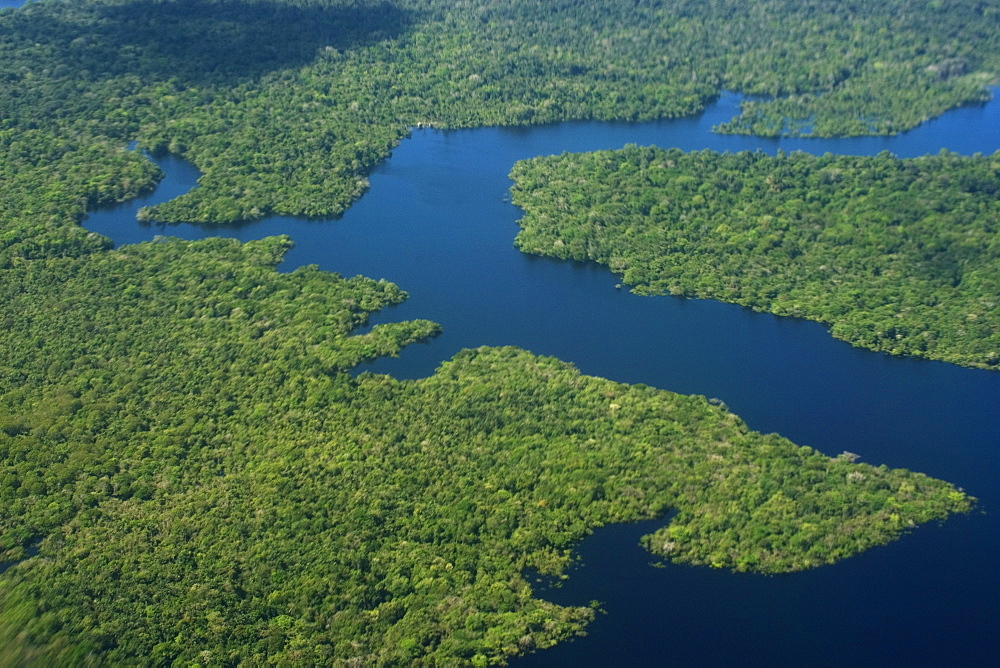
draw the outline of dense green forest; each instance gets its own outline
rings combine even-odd
[[[541,3],[531,0],[93,0],[64,2],[43,0],[0,15],[0,129],[39,130],[79,142],[138,139],[144,148],[178,152],[204,171],[201,187],[146,214],[160,221],[233,222],[274,213],[326,217],[343,211],[366,187],[366,175],[415,124],[463,128],[488,124],[531,124],[578,118],[651,119],[696,113],[726,88],[761,97],[747,103],[744,115],[719,129],[730,132],[811,133],[820,136],[901,132],[954,106],[987,99],[985,84],[1000,75],[1000,24],[996,0],[915,1],[761,0],[750,3],[731,0],[558,0]],[[106,168],[94,155],[96,172]]]
[[[347,279],[306,266],[286,275],[273,270],[290,242],[280,237],[245,244],[221,239],[192,242],[169,239],[111,250],[99,235],[69,232],[84,205],[141,191],[158,177],[136,154],[107,147],[114,170],[102,175],[74,167],[91,154],[70,144],[45,147],[72,178],[47,180],[45,172],[13,169],[0,184],[0,195],[38,207],[5,212],[5,257],[0,272],[0,561],[0,663],[351,663],[496,663],[580,632],[594,613],[588,608],[558,606],[535,597],[522,569],[560,574],[576,541],[603,524],[678,513],[645,541],[649,549],[673,561],[764,573],[788,572],[830,563],[895,538],[918,524],[968,510],[974,500],[948,484],[916,473],[857,463],[849,453],[831,458],[773,435],[754,433],[724,408],[703,399],[580,375],[571,365],[510,348],[465,351],[424,381],[398,381],[386,376],[347,373],[356,364],[436,334],[437,326],[424,320],[387,324],[356,334],[370,312],[406,298],[395,285],[359,277]],[[34,198],[25,184],[41,184]]]
[[[462,353],[427,380],[405,382],[374,374],[352,378],[345,369],[437,331],[426,321],[383,325],[362,336],[349,334],[373,310],[405,296],[392,285],[361,278],[345,279],[307,267],[285,275],[272,270],[287,241],[272,238],[261,242],[167,240],[85,255],[21,261],[4,270],[0,288],[6,309],[0,371],[0,541],[9,559],[37,543],[41,554],[9,569],[0,581],[0,662],[80,661],[92,656],[113,664],[186,662],[403,663],[410,661],[492,663],[578,632],[593,613],[587,608],[561,608],[534,597],[521,569],[559,573],[574,543],[596,526],[679,511],[662,532],[648,538],[648,547],[676,561],[742,570],[783,572],[829,563],[887,541],[917,524],[968,509],[971,499],[948,484],[913,473],[830,458],[772,435],[751,433],[737,417],[703,399],[582,376],[570,365],[514,349],[483,349]]]
[[[578,633],[595,614],[590,608],[558,606],[535,597],[523,570],[560,574],[578,540],[600,525],[678,513],[644,542],[671,561],[770,574],[824,565],[894,539],[917,524],[968,510],[974,500],[946,483],[912,472],[867,465],[750,431],[736,416],[704,399],[580,375],[571,365],[510,348],[466,350],[425,380],[348,373],[358,364],[435,335],[439,326],[423,320],[380,325],[358,334],[370,313],[406,298],[396,285],[304,267],[285,275],[274,270],[291,241],[169,240],[118,248],[76,224],[87,209],[148,191],[161,176],[139,153],[122,150],[127,140],[190,157],[205,173],[199,189],[145,214],[158,220],[223,222],[281,213],[328,215],[343,210],[365,187],[364,176],[415,123],[458,126],[584,118],[648,118],[693,113],[725,87],[797,101],[814,119],[813,132],[894,131],[984,95],[981,84],[997,67],[995,5],[959,1],[942,8],[903,2],[735,2],[319,1],[229,0],[39,2],[0,14],[0,599],[0,664],[317,664],[496,663]],[[862,128],[828,125],[846,94],[857,99]],[[753,124],[772,112],[754,106]]]
[[[814,319],[827,324],[834,335],[862,347],[898,354],[918,355],[993,370],[1000,365],[1000,244],[1000,155],[964,157],[944,152],[915,159],[898,159],[886,153],[871,157],[828,155],[694,152],[630,146],[622,150],[532,159],[519,163],[512,172],[514,202],[526,210],[516,244],[526,252],[578,260],[592,260],[608,266],[642,294],[671,294],[719,299],[778,314]]]

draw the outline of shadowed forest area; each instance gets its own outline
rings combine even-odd
[[[387,1],[327,6],[316,3],[293,4],[274,0],[252,0],[247,2],[200,0],[168,1],[142,0],[128,3],[65,3],[57,9],[47,8],[11,14],[5,33],[19,45],[27,45],[40,60],[58,69],[52,75],[72,71],[76,77],[97,81],[128,75],[144,81],[174,81],[183,86],[203,85],[230,86],[259,77],[270,71],[309,64],[324,49],[347,50],[398,37],[409,28],[412,12]],[[23,74],[6,69],[7,82],[16,83]]]

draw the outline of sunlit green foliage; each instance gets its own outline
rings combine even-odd
[[[88,232],[76,224],[88,209],[133,197],[153,187],[160,177],[158,168],[138,154],[124,150],[107,142],[66,140],[35,130],[23,131],[0,131],[0,232],[0,268],[7,267],[17,258],[24,259],[85,254],[108,247],[108,240]]]
[[[893,539],[914,525],[968,509],[973,500],[946,483],[915,473],[853,463],[749,431],[737,417],[703,399],[586,377],[565,363],[509,348],[465,351],[424,381],[348,375],[353,366],[437,333],[429,321],[385,324],[358,335],[370,312],[401,301],[406,294],[384,281],[345,279],[307,266],[286,275],[274,270],[290,240],[188,242],[170,239],[112,250],[107,240],[75,225],[86,209],[150,189],[160,175],[140,154],[120,150],[128,137],[193,158],[206,172],[201,188],[148,214],[170,220],[230,221],[278,212],[323,216],[343,209],[365,188],[364,175],[413,124],[526,123],[577,117],[646,118],[692,113],[725,84],[760,93],[777,69],[758,67],[764,54],[789,69],[775,93],[814,89],[789,74],[801,60],[783,53],[773,34],[823,41],[808,21],[776,20],[792,6],[821,14],[828,4],[677,2],[267,2],[41,2],[0,17],[0,519],[0,664],[410,664],[492,664],[578,633],[594,613],[588,608],[562,607],[535,598],[521,570],[560,573],[575,542],[600,525],[679,512],[646,546],[675,561],[762,572],[785,572],[832,562]],[[993,67],[985,55],[967,53],[967,31],[983,30],[971,3],[962,2],[910,68],[962,56],[970,73]],[[895,27],[878,47],[894,54],[915,35],[890,1],[869,10]],[[907,80],[906,91],[920,89],[932,114],[956,102],[937,87]],[[746,13],[753,28],[723,30]],[[818,50],[819,88],[830,61]],[[867,9],[837,20],[871,22]]]
[[[349,376],[352,366],[436,333],[436,325],[421,321],[376,326],[368,334],[351,334],[371,312],[405,297],[394,285],[362,278],[344,279],[308,266],[286,275],[273,270],[289,242],[281,237],[245,244],[220,239],[192,242],[168,239],[107,251],[98,240],[73,254],[57,243],[48,257],[14,254],[0,272],[3,327],[0,350],[0,560],[21,560],[35,543],[41,551],[0,576],[0,663],[105,662],[322,662],[401,663],[412,661],[489,663],[575,635],[594,614],[587,608],[564,608],[535,598],[521,570],[561,571],[575,542],[603,524],[679,512],[664,530],[646,539],[650,549],[678,561],[744,570],[783,572],[828,563],[890,540],[919,523],[968,509],[972,500],[949,485],[918,474],[852,463],[749,431],[737,417],[703,399],[581,376],[572,366],[511,348],[463,352],[427,380],[401,382],[381,375]],[[34,238],[63,237],[78,209],[70,207]],[[71,202],[90,201],[105,184],[71,181]]]
[[[21,560],[36,543],[41,552],[0,575],[0,662],[179,662],[406,663],[410,661],[492,663],[578,633],[593,614],[589,608],[565,608],[534,598],[521,569],[560,572],[574,543],[600,525],[680,512],[647,546],[673,560],[743,570],[782,572],[828,563],[890,540],[915,524],[967,509],[972,500],[949,485],[918,474],[851,463],[749,431],[737,417],[703,399],[581,376],[572,366],[514,349],[467,350],[426,380],[401,382],[380,375],[349,376],[347,369],[438,331],[425,320],[383,325],[352,335],[371,312],[405,297],[393,284],[361,278],[344,279],[309,266],[284,275],[272,269],[290,242],[279,237],[246,244],[218,239],[194,242],[167,239],[108,251],[99,237],[79,248],[45,242],[66,237],[82,203],[101,196],[107,182],[80,178],[65,183],[68,204],[31,238],[50,255],[28,254],[16,243],[0,275],[0,560]],[[32,214],[6,218],[16,232]],[[123,167],[145,164],[117,151]]]
[[[468,127],[489,124],[531,124],[577,118],[648,119],[693,114],[725,88],[766,97],[748,104],[743,116],[722,129],[730,132],[844,134],[882,134],[902,131],[957,105],[986,99],[985,83],[1000,74],[1000,31],[996,3],[976,0],[853,2],[838,0],[686,0],[622,2],[618,0],[395,0],[99,0],[43,2],[0,15],[0,128],[40,128],[62,137],[139,139],[145,148],[181,153],[205,172],[200,188],[144,214],[162,221],[233,222],[273,213],[327,217],[343,211],[366,187],[366,175],[413,126]]]
[[[520,572],[525,566],[558,573],[574,543],[596,526],[681,510],[663,533],[648,538],[650,548],[675,560],[737,569],[782,572],[828,563],[891,539],[915,524],[968,508],[969,499],[947,484],[916,474],[831,459],[783,439],[750,432],[736,417],[702,399],[582,376],[569,365],[513,349],[467,350],[426,380],[401,382],[382,376],[327,375],[299,357],[258,372],[259,360],[214,364],[176,353],[172,337],[162,337],[157,356],[141,355],[145,378],[80,365],[64,375],[67,388],[39,392],[32,411],[0,437],[7,458],[8,536],[43,537],[40,555],[7,572],[0,592],[4,612],[0,635],[11,654],[54,642],[54,651],[78,645],[115,663],[193,661],[388,662],[494,662],[577,632],[592,614],[586,608],[562,608],[535,598]]]
[[[809,318],[829,325],[833,334],[856,345],[897,354],[918,355],[977,367],[996,368],[1000,363],[1000,262],[1000,155],[967,157],[946,153],[902,161],[886,153],[871,157],[790,155],[696,153],[631,146],[619,151],[533,159],[514,167],[514,201],[527,211],[516,244],[526,252],[604,263],[642,294],[668,294],[715,298],[779,314]]]

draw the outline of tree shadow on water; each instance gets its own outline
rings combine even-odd
[[[315,2],[294,5],[274,0],[140,0],[132,2],[59,7],[62,3],[49,4],[45,11],[19,18],[17,29],[27,38],[47,43],[58,60],[94,79],[133,74],[145,81],[173,79],[184,84],[230,84],[260,76],[270,71],[302,65],[314,60],[318,51],[326,47],[344,51],[395,37],[407,31],[412,22],[412,14],[384,0],[319,4]],[[29,25],[36,14],[36,26]]]

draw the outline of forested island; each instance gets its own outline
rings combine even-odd
[[[572,118],[645,119],[695,113],[725,87],[765,96],[723,131],[847,134],[899,132],[956,105],[981,100],[1000,65],[995,7],[971,1],[913,8],[908,2],[641,2],[253,1],[38,1],[0,16],[0,436],[0,664],[135,663],[492,664],[578,634],[595,613],[590,607],[560,607],[536,597],[523,572],[563,573],[576,542],[600,525],[676,514],[644,542],[651,551],[675,562],[769,574],[827,565],[898,537],[916,525],[968,510],[975,500],[947,483],[905,470],[860,463],[848,452],[834,458],[749,429],[739,418],[707,400],[582,375],[569,364],[507,347],[464,351],[422,381],[348,372],[358,364],[438,334],[426,319],[380,325],[358,335],[372,312],[406,299],[401,287],[363,277],[345,278],[307,266],[285,275],[274,270],[291,241],[171,240],[117,248],[77,224],[87,210],[150,190],[161,174],[126,142],[186,156],[205,172],[199,189],[145,213],[157,221],[233,222],[278,213],[325,217],[342,211],[366,188],[366,175],[415,124],[449,127],[539,123]]]
[[[896,354],[915,355],[994,370],[1000,365],[1000,250],[995,242],[1000,225],[1000,155],[963,157],[948,153],[902,160],[885,153],[870,157],[794,154],[691,152],[629,146],[622,150],[537,158],[519,163],[513,170],[513,201],[526,211],[516,243],[522,251],[573,260],[592,260],[608,266],[642,294],[669,294],[718,299],[773,313],[817,320],[829,326],[833,335],[855,345]]]

